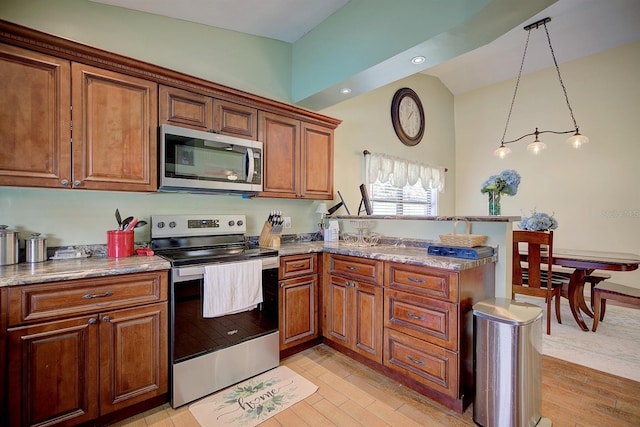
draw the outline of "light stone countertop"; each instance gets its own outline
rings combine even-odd
[[[170,262],[158,256],[133,256],[121,258],[93,257],[76,259],[48,261],[40,263],[22,263],[0,267],[0,287],[52,282],[66,280],[170,269]],[[391,261],[458,271],[497,261],[497,255],[479,260],[470,260],[458,258],[434,256],[428,255],[425,247],[402,246],[382,244],[368,247],[358,247],[340,242],[301,242],[283,243],[279,249],[279,256],[295,255],[309,253],[321,253],[325,252],[387,261]]]
[[[95,257],[61,260],[53,260],[37,263],[22,263],[0,267],[0,287],[59,281],[65,280],[104,276],[170,269],[170,263],[159,256],[133,256],[120,258]]]
[[[340,242],[321,242],[305,242],[283,243],[279,249],[279,256],[295,255],[307,253],[322,252],[360,257],[387,261],[391,261],[458,271],[472,268],[497,261],[497,255],[477,260],[427,255],[427,247],[410,247],[390,245],[378,245],[366,247],[358,247]]]

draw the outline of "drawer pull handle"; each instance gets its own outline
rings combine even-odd
[[[408,280],[411,282],[416,283],[423,284],[425,283],[424,279],[417,279],[410,276],[409,275]]]
[[[358,271],[358,267],[351,266],[347,265],[346,268],[349,269],[347,270]]]
[[[419,365],[421,366],[425,364],[425,362],[420,360],[418,360],[414,358],[410,355],[408,355],[407,358],[412,362],[417,365]]]
[[[303,263],[299,263],[301,264],[292,264],[291,267],[296,268],[301,268],[305,266]]]
[[[418,320],[422,321],[426,319],[422,316],[419,316],[414,314],[410,312],[408,312],[407,315],[407,317],[412,318],[410,319]]]
[[[88,294],[83,296],[83,298],[88,299],[97,298],[108,297],[113,295],[113,293],[111,292],[104,292],[106,293],[98,294]]]

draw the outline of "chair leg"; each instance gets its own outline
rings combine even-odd
[[[603,317],[603,313],[600,312],[602,307],[600,303],[600,293],[595,293],[594,298],[592,302],[594,307],[594,314],[592,328],[592,332],[596,332],[598,326],[599,320]]]
[[[559,324],[562,324],[561,317],[560,309],[561,307],[561,300],[559,292],[555,297],[555,305],[556,317]]]
[[[551,315],[551,300],[547,298],[546,297],[547,314],[546,319],[547,317],[547,335],[550,335],[551,323],[550,317]]]

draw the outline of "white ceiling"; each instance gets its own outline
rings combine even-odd
[[[609,48],[640,40],[640,0],[559,0],[555,4],[487,45],[448,61],[425,70],[425,73],[439,77],[452,93],[458,94],[517,76],[527,33],[521,27],[544,17],[551,17],[552,21],[547,24],[557,59],[560,63],[596,53]],[[122,0],[91,0],[101,3],[133,9],[293,43],[347,3],[348,0]],[[543,28],[532,31],[524,71],[531,72],[553,65]]]

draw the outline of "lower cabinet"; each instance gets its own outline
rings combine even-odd
[[[168,342],[167,271],[67,281],[10,288],[9,301],[20,305],[9,305],[8,351],[8,416],[10,426],[55,425],[73,425],[95,421],[100,417],[168,393]]]
[[[280,351],[285,350],[309,342],[319,336],[318,323],[318,280],[317,253],[309,254],[286,256],[280,258],[280,288],[279,303],[280,321],[279,325],[280,339]]]
[[[382,269],[382,262],[368,259],[338,255],[325,254],[325,272],[323,292],[323,334],[324,338],[375,362],[382,363],[383,340],[382,342],[382,328],[383,287],[376,283],[376,278],[381,277]]]

